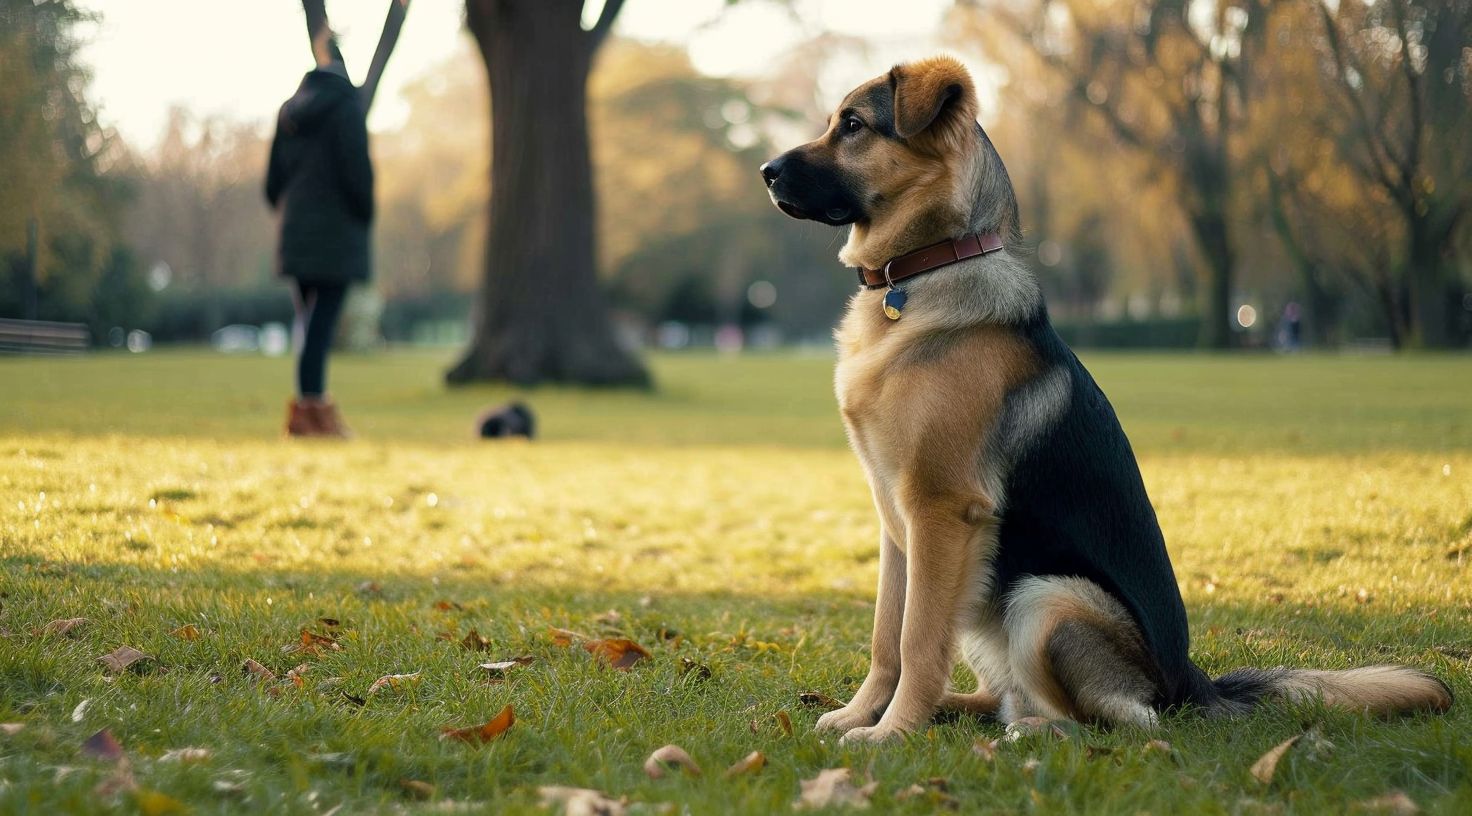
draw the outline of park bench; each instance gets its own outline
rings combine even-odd
[[[90,344],[90,331],[82,324],[0,318],[0,354],[70,355],[83,353]]]

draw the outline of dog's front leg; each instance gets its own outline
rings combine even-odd
[[[848,730],[843,742],[880,742],[912,731],[927,723],[944,695],[954,660],[954,634],[963,606],[975,600],[967,597],[975,567],[974,551],[982,537],[980,527],[989,522],[990,516],[973,509],[970,502],[929,501],[920,505],[922,509],[912,516],[906,548],[906,587],[900,645],[902,672],[892,700],[876,725]]]
[[[901,644],[902,622],[906,604],[906,557],[891,538],[888,531],[882,531],[880,543],[880,569],[871,647],[871,666],[867,676],[849,703],[842,708],[824,714],[817,722],[816,729],[845,732],[877,723],[892,699],[901,676]]]

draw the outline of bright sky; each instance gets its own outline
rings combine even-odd
[[[157,143],[171,106],[267,124],[311,64],[300,3],[295,0],[79,0],[102,17],[89,33],[82,57],[93,67],[92,98],[100,104],[102,123],[116,127],[130,144],[147,150]],[[687,45],[697,69],[714,75],[759,74],[792,45],[824,31],[863,37],[871,42],[869,59],[829,67],[822,79],[835,104],[842,92],[899,61],[943,50],[937,38],[938,24],[950,0],[794,0],[790,5],[752,0],[728,8],[724,0],[628,0],[614,30],[618,35]],[[408,113],[398,93],[410,81],[442,62],[466,35],[462,29],[463,3],[459,0],[414,0],[369,121],[374,131],[394,128]],[[387,6],[386,0],[328,0],[328,11],[355,79],[360,79],[375,46]],[[584,17],[595,17],[601,0],[589,0]]]

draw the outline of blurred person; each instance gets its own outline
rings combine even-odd
[[[285,427],[287,436],[344,438],[351,435],[326,389],[327,358],[350,283],[367,281],[370,270],[370,229],[374,213],[372,168],[369,155],[364,108],[332,34],[326,31],[312,46],[317,67],[305,75],[296,93],[281,106],[271,148],[266,184],[266,198],[279,217],[278,272],[292,281],[296,315],[294,338],[297,347],[296,396],[289,402]]]
[[[1279,351],[1287,353],[1295,353],[1302,350],[1302,329],[1301,308],[1297,302],[1289,302],[1285,307],[1277,328],[1277,344]]]

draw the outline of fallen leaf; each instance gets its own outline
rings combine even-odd
[[[208,748],[194,747],[174,749],[168,751],[159,757],[159,762],[178,762],[182,764],[189,764],[207,761],[212,757],[212,753]]]
[[[141,661],[152,661],[152,657],[132,647],[124,645],[105,655],[98,658],[111,672],[118,673],[122,672]]]
[[[801,793],[799,799],[793,803],[794,809],[818,809],[835,806],[849,806],[859,808],[868,808],[870,798],[878,783],[872,782],[857,788],[852,781],[852,773],[849,768],[823,769],[815,778],[801,781]]]
[[[19,733],[24,730],[26,724],[22,722],[9,722],[7,723],[0,723],[0,733],[8,736],[12,736]]]
[[[201,637],[201,633],[197,626],[193,624],[187,624],[170,631],[172,636],[188,641],[193,641],[197,640]]]
[[[377,594],[381,593],[382,589],[381,585],[377,582],[369,580],[362,582],[356,586],[355,591],[360,594]]]
[[[366,705],[366,701],[364,698],[351,694],[344,690],[339,693],[349,702],[360,707]]]
[[[384,687],[396,689],[418,683],[421,673],[417,671],[412,673],[402,674],[386,675],[379,678],[370,686],[365,696],[371,696]]]
[[[548,633],[555,645],[562,647],[568,647],[574,642],[579,641],[588,640],[587,636],[572,630],[564,629],[556,627],[548,627]]]
[[[643,766],[645,773],[652,779],[661,779],[665,774],[666,768],[677,766],[692,776],[701,776],[701,771],[699,767],[685,750],[673,744],[669,744],[655,750],[646,760]]]
[[[335,639],[329,636],[316,633],[304,628],[300,632],[298,643],[289,645],[283,649],[283,653],[290,654],[301,653],[314,656],[319,655],[323,650],[332,651],[341,651],[342,647]]]
[[[973,743],[973,753],[986,761],[994,761],[1000,745],[999,740],[983,741],[979,739]]]
[[[329,628],[336,628],[341,625],[339,620],[331,617],[319,617],[318,622]]]
[[[790,717],[786,711],[778,711],[773,715],[779,727],[786,736],[792,736],[794,732],[793,726]]]
[[[941,809],[958,810],[961,802],[949,793],[947,781],[941,777],[933,777],[922,783],[916,783],[895,794],[896,801],[922,800],[929,805],[931,810]]]
[[[71,721],[75,723],[82,721],[85,716],[86,712],[90,705],[90,699],[84,699],[74,708],[71,714]]]
[[[543,808],[561,804],[564,816],[623,816],[627,813],[628,805],[626,798],[616,800],[597,790],[558,786],[540,786],[538,791]]]
[[[442,730],[441,739],[451,739],[478,745],[492,740],[499,736],[511,727],[515,721],[513,708],[509,703],[494,717],[482,725],[457,728],[448,727]]]
[[[723,775],[725,778],[729,778],[750,773],[754,773],[762,769],[766,763],[766,757],[759,751],[754,751],[727,768]]]
[[[81,746],[82,754],[92,758],[112,762],[119,762],[125,759],[124,751],[121,745],[108,729],[104,728],[91,736]]]
[[[76,618],[51,620],[40,629],[39,634],[43,636],[49,636],[54,635],[58,636],[65,635],[89,623],[89,618],[78,617]]]
[[[1081,732],[1077,723],[1071,720],[1052,720],[1041,717],[1024,717],[1009,723],[1005,730],[1005,740],[1014,742],[1030,736],[1046,734],[1060,740],[1065,740],[1079,736]]]
[[[828,695],[815,691],[805,691],[798,694],[799,702],[806,707],[828,710],[835,710],[843,707],[843,703]]]
[[[435,787],[428,783],[419,780],[409,779],[401,779],[398,784],[408,795],[415,799],[426,800],[432,798],[435,792]]]
[[[305,683],[304,676],[311,668],[308,664],[303,663],[288,671],[285,678],[298,688],[304,688]]]
[[[614,668],[626,671],[639,662],[652,657],[650,652],[632,640],[625,638],[611,638],[589,641],[583,644],[586,650],[605,661]]]
[[[535,659],[529,656],[519,656],[508,660],[478,664],[478,668],[487,671],[489,682],[501,682],[510,670],[521,666],[530,665]]]
[[[490,640],[479,633],[476,629],[472,628],[466,636],[460,641],[460,645],[464,648],[471,651],[488,651],[492,644]]]
[[[1252,766],[1250,770],[1253,777],[1261,784],[1267,785],[1272,782],[1279,762],[1292,746],[1300,740],[1302,733],[1283,741],[1261,756]]]
[[[261,683],[271,682],[277,679],[275,674],[263,665],[252,659],[247,659],[243,662],[242,669],[247,675],[252,677]]]
[[[1394,816],[1413,816],[1422,810],[1408,795],[1401,791],[1395,790],[1386,794],[1356,803],[1353,809],[1392,814]]]
[[[433,609],[440,611],[463,611],[464,607],[460,604],[456,602],[445,600],[438,600],[433,605]]]
[[[712,671],[709,666],[700,663],[688,657],[682,657],[680,660],[680,676],[692,678],[697,681],[701,681],[710,679],[712,675]]]

